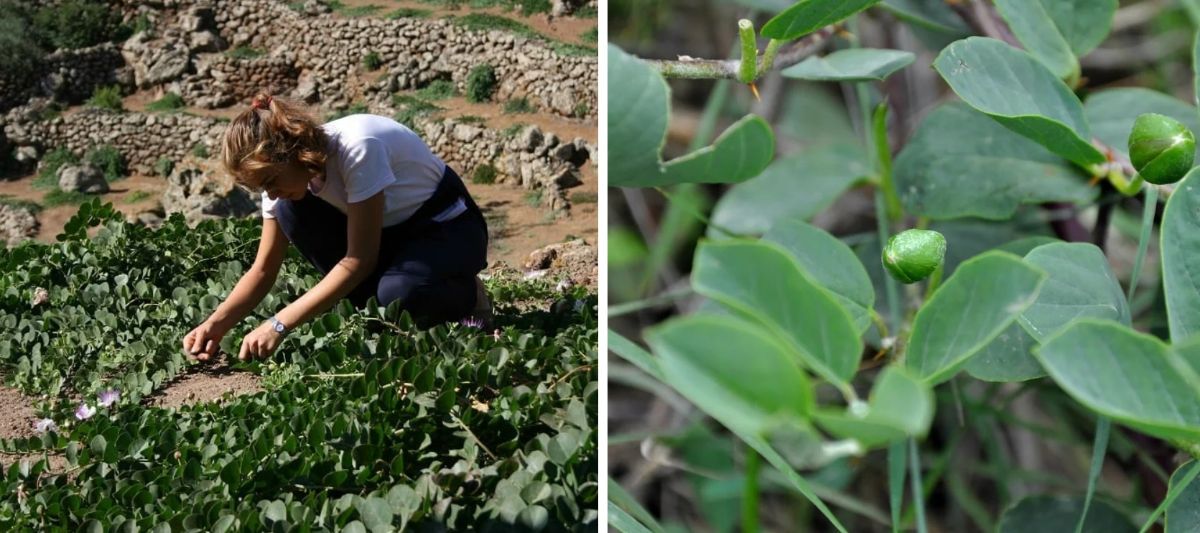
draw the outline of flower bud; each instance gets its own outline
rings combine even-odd
[[[1192,167],[1195,148],[1195,139],[1193,133],[1179,121],[1163,115],[1148,113],[1137,116],[1129,140],[1129,152],[1131,161],[1134,167],[1145,181],[1155,184],[1169,184],[1180,180]]]
[[[888,272],[896,279],[906,284],[915,283],[929,276],[943,263],[946,250],[946,242],[943,235],[935,231],[911,229],[892,236],[883,250],[882,261]]]

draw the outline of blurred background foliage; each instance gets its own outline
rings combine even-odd
[[[933,428],[921,447],[929,531],[996,531],[1002,513],[1026,495],[1053,494],[1078,497],[1086,485],[1096,418],[1047,379],[1005,384],[963,380],[962,386],[939,387]],[[747,468],[746,446],[672,390],[616,356],[609,355],[609,475],[670,531],[739,531]],[[703,303],[688,282],[695,247],[708,231],[705,218],[735,223],[755,213],[714,210],[730,193],[727,185],[683,185],[664,189],[611,187],[609,191],[608,288],[610,329],[642,345],[641,331],[676,315],[690,313]],[[749,112],[768,119],[777,137],[777,160],[826,149],[862,149],[862,125],[852,84],[801,82],[770,73],[758,82],[761,101],[746,86],[730,81],[669,79],[672,100],[665,161],[710,143],[715,134]],[[1084,80],[1077,92],[1081,99],[1098,90],[1120,87],[1146,87],[1192,102],[1191,43],[1200,19],[1200,4],[1184,0],[1121,1],[1107,39],[1080,61]],[[941,0],[888,0],[856,17],[856,35],[865,47],[899,49],[918,54],[915,63],[872,87],[871,100],[889,103],[892,155],[901,151],[923,117],[943,102],[957,99],[930,65],[942,46],[975,32]],[[791,3],[780,0],[610,0],[609,33],[611,42],[641,58],[672,59],[682,56],[717,59],[736,56],[736,20],[747,17],[760,26]],[[1127,286],[1137,245],[1142,206],[1140,197],[1123,197],[1104,184],[1098,203],[1060,215],[1042,206],[1022,206],[1010,221],[959,219],[931,224],[949,240],[948,268],[975,254],[1019,239],[1061,236],[1060,218],[1072,218],[1090,230],[1099,216],[1111,216],[1104,249],[1116,275]],[[1096,498],[1140,521],[1163,499],[1171,471],[1181,460],[1169,444],[1114,426]],[[802,472],[850,531],[890,531],[886,452],[876,452]],[[815,213],[809,220],[854,247],[882,295],[882,280],[872,187],[860,180],[834,184],[833,192],[814,190],[829,184],[797,185],[787,199],[799,211]],[[833,528],[769,466],[760,472],[759,516],[763,529],[777,531],[825,531]],[[1166,338],[1166,324],[1155,237],[1138,283],[1138,298],[1130,303],[1136,328]],[[902,18],[903,7],[922,11],[941,24],[911,24]],[[868,336],[864,365],[870,365],[880,340]],[[846,46],[844,35],[825,50]],[[911,508],[904,520],[911,527]]]

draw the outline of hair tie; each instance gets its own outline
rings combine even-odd
[[[269,106],[272,101],[272,97],[268,94],[265,98],[261,99],[256,99],[252,104],[252,108],[259,109],[269,109]]]

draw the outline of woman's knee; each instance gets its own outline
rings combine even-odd
[[[474,277],[429,280],[412,276],[392,275],[381,278],[376,297],[382,306],[397,301],[401,302],[401,308],[408,311],[420,323],[433,323],[457,320],[467,315],[473,309],[476,295]]]

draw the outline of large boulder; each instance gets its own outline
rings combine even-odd
[[[57,172],[58,185],[61,190],[69,192],[80,192],[88,194],[103,194],[109,192],[110,188],[101,169],[89,163],[84,163],[76,165],[67,164],[60,167]]]
[[[40,225],[32,208],[18,205],[0,204],[0,240],[10,247],[15,246],[24,240],[35,237],[38,233]]]
[[[205,219],[248,216],[258,214],[259,208],[247,192],[237,187],[217,169],[215,163],[189,157],[177,165],[168,178],[168,186],[162,196],[162,206],[167,214],[179,212],[184,215],[189,224],[195,224]]]
[[[522,266],[529,272],[545,272],[547,278],[569,279],[575,284],[595,287],[598,279],[598,254],[595,247],[589,244],[583,239],[574,240],[550,245],[532,252]]]

